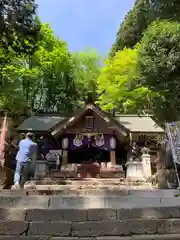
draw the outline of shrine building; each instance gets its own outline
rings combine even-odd
[[[61,115],[43,114],[35,115],[28,118],[17,128],[17,131],[22,132],[33,132],[37,136],[46,136],[48,139],[48,150],[58,149],[62,150],[63,165],[77,163],[87,162],[89,159],[96,160],[103,162],[111,162],[112,165],[121,164],[127,161],[127,156],[129,147],[132,142],[137,142],[139,146],[145,146],[150,148],[152,172],[155,172],[156,165],[154,160],[156,159],[157,149],[158,148],[156,138],[159,135],[164,134],[164,130],[156,125],[156,124],[150,116],[146,115],[121,114],[113,117],[109,114],[105,112],[94,104],[88,104],[74,112],[71,116],[67,117]]]

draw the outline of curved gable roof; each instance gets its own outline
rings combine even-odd
[[[111,122],[115,127],[119,131],[124,132],[124,134],[130,132],[153,133],[164,133],[164,130],[162,128],[158,127],[154,121],[151,117],[152,116],[145,115],[141,116],[137,115],[125,115],[125,114],[117,116],[114,118],[108,114],[106,113],[98,107],[92,104],[89,104],[84,107],[80,109],[79,109],[70,117],[61,116],[57,115],[38,115],[32,116],[24,120],[24,121],[16,130],[20,131],[49,132],[50,132],[54,135],[55,135],[59,132],[61,132],[70,125],[74,124],[74,122],[78,121],[83,114],[89,109],[90,109],[95,112],[102,118],[107,122]]]

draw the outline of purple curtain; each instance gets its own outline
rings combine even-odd
[[[111,149],[109,145],[109,139],[113,136],[111,135],[103,135],[104,139],[104,144],[101,146],[97,146],[96,143],[94,136],[90,138],[90,140],[85,136],[82,141],[82,145],[81,146],[77,146],[73,144],[73,139],[77,136],[75,135],[68,135],[63,137],[67,137],[69,141],[69,150],[74,150],[83,148],[84,146],[88,146],[88,143],[91,147],[92,146],[96,148],[104,150],[108,150],[109,151]]]

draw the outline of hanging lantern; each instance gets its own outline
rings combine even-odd
[[[73,144],[77,147],[79,147],[83,144],[82,137],[80,134],[77,134],[75,138],[73,140]]]
[[[63,149],[67,149],[69,144],[68,138],[64,138],[62,141],[62,147]]]
[[[116,147],[116,141],[115,137],[111,137],[109,143],[111,149],[115,149]]]
[[[103,133],[100,137],[100,135],[95,136],[95,142],[96,146],[101,147],[104,145],[104,138]]]

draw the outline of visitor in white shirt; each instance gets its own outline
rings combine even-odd
[[[25,182],[29,180],[29,178],[28,180],[30,174],[33,160],[36,150],[36,143],[33,142],[33,134],[31,133],[27,133],[26,136],[26,138],[20,141],[19,146],[19,150],[16,156],[16,162],[17,160],[16,168],[14,176],[14,184],[13,188],[18,188],[23,187]]]

